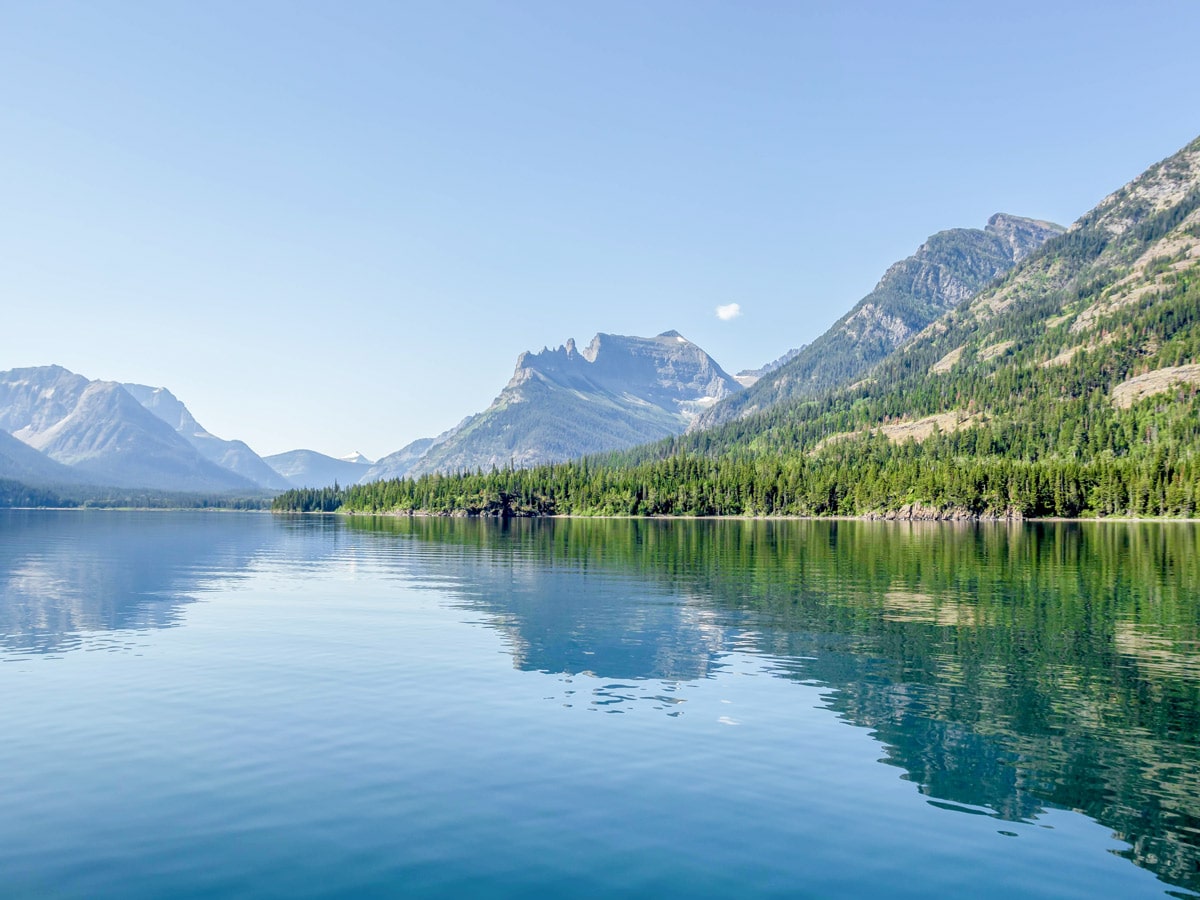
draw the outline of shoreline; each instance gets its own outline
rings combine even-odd
[[[1200,517],[1140,517],[1118,516],[1068,517],[983,517],[961,518],[901,518],[882,515],[842,515],[820,516],[788,515],[715,515],[695,516],[673,515],[595,515],[563,514],[521,516],[500,516],[464,513],[438,513],[423,511],[401,511],[375,512],[334,510],[310,512],[270,511],[280,515],[313,515],[355,517],[478,519],[501,520],[583,520],[640,521],[732,521],[755,522],[788,521],[820,522],[825,521],[872,522],[891,524],[946,524],[957,525],[1002,524],[1017,525],[1047,523],[1187,523],[1200,524]]]
[[[312,511],[295,511],[263,509],[241,509],[214,507],[126,507],[84,506],[74,507],[14,506],[0,507],[0,511],[45,512],[114,512],[260,514],[288,516],[328,516],[350,518],[464,519],[506,521],[523,520],[680,521],[801,522],[866,522],[894,524],[979,525],[1017,525],[1051,523],[1115,523],[1120,524],[1163,523],[1200,524],[1200,517],[1144,517],[1122,516],[1056,517],[949,516],[940,518],[920,516],[910,517],[890,516],[886,514],[812,516],[800,515],[639,515],[619,514],[597,515],[567,514],[498,516],[457,511],[448,513],[421,511],[385,511],[373,512],[354,510]]]

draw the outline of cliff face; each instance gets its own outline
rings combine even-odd
[[[581,351],[572,339],[556,349],[521,354],[511,379],[489,407],[425,446],[412,446],[380,461],[372,477],[397,477],[397,472],[415,476],[430,472],[528,466],[632,446],[683,432],[703,410],[741,390],[741,386],[701,349],[673,330],[650,338],[599,334]]]
[[[890,266],[874,289],[828,330],[783,365],[763,376],[744,393],[722,403],[700,416],[693,428],[709,427],[756,412],[782,401],[814,395],[837,385],[851,383],[944,313],[975,295],[1063,229],[1051,223],[1003,214],[992,215],[984,229],[956,229],[935,233],[911,256]]]

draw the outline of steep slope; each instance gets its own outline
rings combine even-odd
[[[294,487],[321,488],[335,484],[348,485],[357,483],[371,468],[369,464],[336,458],[306,449],[300,449],[264,457],[264,461],[280,476]]]
[[[81,479],[79,474],[29,446],[5,431],[0,431],[0,479],[16,480],[26,484],[39,485],[64,485],[78,483]]]
[[[911,256],[890,266],[875,288],[820,337],[737,396],[729,398],[700,417],[692,428],[697,431],[767,408],[785,400],[814,396],[832,387],[851,383],[938,317],[979,291],[1064,229],[1051,223],[1001,214],[992,215],[984,229],[954,229],[935,233]]]
[[[33,448],[69,467],[91,483],[179,491],[243,491],[255,488],[251,482],[204,459],[169,426],[139,404],[119,383],[92,381],[58,366],[10,370],[0,374],[0,427]]]
[[[528,466],[622,448],[682,432],[700,412],[742,387],[700,348],[673,330],[651,338],[598,334],[581,353],[572,339],[558,349],[520,355],[512,379],[486,411],[471,417],[433,444],[406,474]]]
[[[281,490],[294,486],[273,469],[246,444],[239,440],[224,440],[211,434],[198,423],[184,404],[165,388],[155,388],[144,385],[127,383],[122,386],[143,406],[169,425],[198,451],[202,457],[268,490]]]

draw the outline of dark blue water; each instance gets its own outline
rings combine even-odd
[[[941,896],[1143,897],[1200,889],[1200,530],[1190,525],[914,526],[866,523],[353,521],[246,514],[102,512],[0,512],[0,894],[17,897],[174,896],[720,897]]]

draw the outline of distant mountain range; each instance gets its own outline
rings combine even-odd
[[[176,397],[164,388],[92,380],[56,365],[0,371],[0,476],[30,484],[146,488],[170,492],[243,493],[284,490],[289,484],[240,441],[224,441],[207,432]]]
[[[243,442],[215,437],[165,388],[91,380],[56,365],[0,372],[0,479],[40,485],[113,485],[175,491],[248,492],[356,484],[428,474],[518,469],[643,446],[617,466],[667,453],[700,452],[712,458],[796,455],[797,472],[882,433],[892,441],[984,429],[990,450],[1028,445],[1019,432],[1035,418],[1059,440],[1072,433],[1077,444],[1064,458],[1086,458],[1082,446],[1106,442],[1115,460],[1124,452],[1105,423],[1112,409],[1137,408],[1141,398],[1200,382],[1200,358],[1173,328],[1189,316],[1200,216],[1200,150],[1194,143],[1111,196],[1067,231],[1048,222],[997,213],[983,229],[954,229],[933,234],[913,255],[889,267],[875,288],[817,340],[759,368],[730,376],[703,350],[673,330],[648,338],[598,333],[582,351],[573,342],[519,355],[513,376],[489,407],[436,437],[422,438],[373,463],[359,452],[340,459],[303,449],[261,458]],[[1169,434],[1173,447],[1190,446],[1185,418],[1166,410],[1148,434]],[[1087,426],[1061,419],[1102,383],[1107,401],[1075,412]],[[662,438],[676,438],[664,451],[649,446]],[[1062,399],[1049,418],[1046,397]],[[1086,380],[1066,387],[1064,377]]]
[[[744,387],[749,387],[766,375],[777,370],[789,362],[801,353],[807,345],[801,345],[788,351],[780,357],[756,369],[744,369],[735,374],[734,378]]]
[[[305,448],[262,458],[242,441],[220,439],[206,430],[168,388],[94,381],[55,365],[0,373],[0,427],[20,440],[0,445],[0,477],[36,484],[95,484],[179,491],[237,492],[353,484],[432,473],[529,466],[622,449],[715,424],[856,378],[948,308],[953,307],[1060,229],[1047,223],[997,214],[984,230],[958,229],[933,235],[913,256],[891,267],[875,290],[815,343],[796,348],[758,369],[728,375],[708,354],[674,330],[649,338],[598,333],[582,351],[570,340],[560,347],[520,355],[512,378],[486,410],[469,417],[439,436],[419,439],[373,463],[358,452],[340,460]]]
[[[173,428],[141,404],[127,389],[115,382],[92,381],[57,365],[0,372],[0,428],[30,447],[71,470],[75,481],[104,485],[142,487],[173,491],[227,492],[257,490],[260,485],[205,458]]]
[[[729,376],[702,350],[672,330],[650,339],[600,334],[581,352],[572,340],[554,350],[521,354],[511,381],[487,409],[437,437],[421,439],[380,460],[361,481],[420,476],[428,473],[529,466],[631,447],[688,430],[700,430],[799,396],[807,396],[856,379],[951,307],[967,299],[1063,229],[1051,223],[997,213],[983,229],[955,229],[934,234],[912,256],[891,266],[874,290],[814,343],[791,350],[763,367]]]

